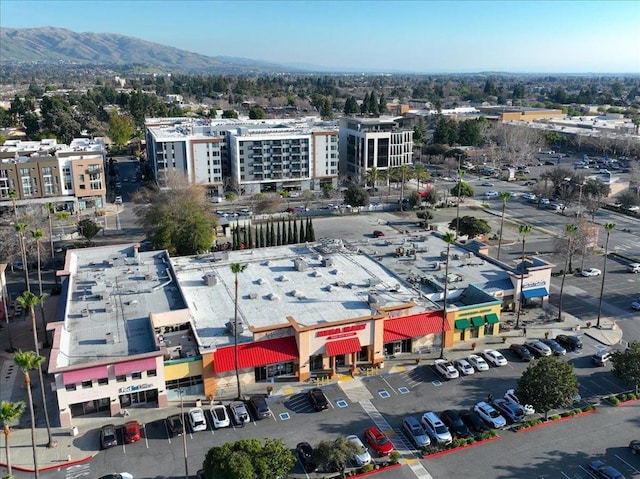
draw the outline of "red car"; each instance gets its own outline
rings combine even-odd
[[[124,426],[124,438],[125,444],[128,444],[139,441],[141,438],[140,431],[140,427],[137,421],[127,421]]]
[[[379,456],[387,456],[393,452],[394,448],[392,444],[389,440],[385,434],[375,427],[371,427],[366,429],[364,434],[365,440]]]

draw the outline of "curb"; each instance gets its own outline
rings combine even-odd
[[[89,461],[93,459],[97,453],[96,454],[85,457],[77,460],[61,462],[57,464],[49,466],[42,467],[38,469],[39,472],[43,472],[52,470],[71,466],[84,463]],[[12,465],[12,470],[15,470],[23,472],[35,472],[35,469],[20,466],[16,466]],[[7,467],[5,463],[0,463],[0,467]]]
[[[581,413],[570,416],[561,417],[557,419],[553,420],[549,420],[532,426],[519,429],[515,430],[515,433],[521,433],[536,429],[553,424],[570,420],[579,417],[596,413],[600,411],[597,409],[593,409],[589,411],[580,412]]]
[[[423,456],[422,459],[428,459],[438,457],[445,455],[462,450],[478,446],[487,443],[496,441],[502,438],[497,435],[495,437],[476,442],[472,444],[467,444],[463,446],[447,449]]]
[[[617,407],[619,407],[629,405],[635,403],[640,402],[640,399],[632,399],[624,401],[620,401],[618,404],[614,404],[610,402],[608,398],[607,397],[607,402],[608,402],[610,406]]]
[[[377,469],[371,471],[365,472],[351,476],[352,477],[361,477],[370,476],[375,474],[393,469],[400,467],[402,467],[402,464],[398,463],[383,467],[381,467]]]

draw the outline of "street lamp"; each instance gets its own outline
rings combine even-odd
[[[183,449],[185,472],[185,479],[189,479],[188,466],[188,462],[187,460],[188,456],[187,452],[186,431],[186,424],[184,412],[184,404],[183,402],[184,388],[179,388],[178,391],[180,395],[180,400],[181,416],[183,427],[183,432],[182,436],[183,440]]]

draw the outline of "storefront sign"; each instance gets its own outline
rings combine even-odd
[[[523,285],[523,289],[526,289],[538,287],[546,287],[546,281],[542,280],[541,281],[537,281],[529,283],[524,283]]]
[[[118,393],[120,394],[124,394],[152,388],[155,386],[152,384],[142,384],[140,385],[133,385],[121,388],[119,388]]]
[[[344,334],[347,333],[354,333],[357,331],[365,330],[366,326],[366,322],[361,324],[351,325],[340,328],[334,328],[320,331],[316,332],[316,337],[327,337],[331,336],[332,340],[338,337],[352,336],[354,334]]]

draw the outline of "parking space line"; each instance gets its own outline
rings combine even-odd
[[[588,477],[593,478],[597,477],[595,476],[587,469],[581,465],[580,464],[580,469],[581,469],[587,473]]]
[[[562,471],[558,471],[567,479],[571,479],[570,476],[569,476]]]
[[[397,392],[386,379],[383,375],[382,378],[382,379],[388,386],[396,395],[398,394]]]
[[[640,473],[640,470],[637,469],[629,463],[616,454],[614,454],[614,456],[625,464],[630,468],[636,473]]]
[[[147,439],[146,429],[146,425],[144,424],[142,424],[142,428],[144,432],[145,443],[147,448],[149,448],[148,437]]]
[[[163,422],[163,423],[165,427],[165,431],[167,435],[167,439],[170,445],[171,443],[171,439],[168,428],[166,421],[165,419]]]

